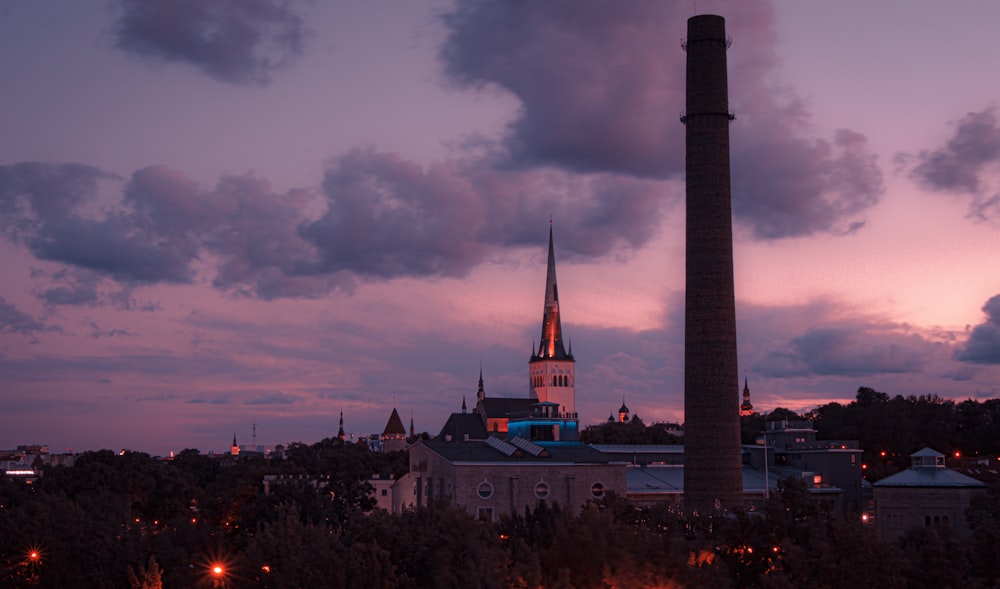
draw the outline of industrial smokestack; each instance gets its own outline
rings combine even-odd
[[[729,113],[726,52],[730,43],[726,36],[724,18],[716,15],[699,15],[688,19],[688,36],[683,46],[687,53],[686,112],[682,119],[686,127],[686,274],[685,345],[684,508],[704,513],[720,508],[741,507],[743,502],[734,282],[729,147],[729,123],[734,117]]]

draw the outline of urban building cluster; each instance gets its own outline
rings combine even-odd
[[[550,223],[541,336],[528,361],[527,396],[488,396],[481,369],[475,405],[470,411],[463,397],[460,411],[444,417],[439,434],[426,438],[415,437],[411,418],[409,435],[395,407],[382,433],[363,440],[371,450],[381,452],[407,451],[409,471],[399,478],[378,476],[369,480],[379,507],[393,513],[443,502],[487,520],[523,513],[543,502],[558,503],[572,513],[613,493],[638,505],[669,504],[704,513],[758,507],[788,479],[800,480],[816,504],[826,511],[869,523],[885,541],[897,539],[912,526],[946,526],[967,534],[964,513],[973,497],[987,488],[982,481],[947,467],[945,456],[928,447],[912,455],[912,467],[870,485],[863,477],[862,450],[856,440],[819,440],[811,422],[785,419],[768,421],[756,444],[740,444],[740,415],[754,415],[747,378],[739,399],[736,346],[728,126],[735,116],[729,111],[726,64],[729,42],[722,17],[707,15],[690,18],[684,48],[687,53],[687,104],[681,119],[686,129],[687,249],[685,336],[685,419],[682,445],[594,445],[583,443],[575,404],[577,383],[573,350],[563,339],[552,228]],[[0,466],[6,474],[31,480],[45,464],[71,464],[72,457],[54,456],[44,447],[23,447],[0,454]],[[234,436],[230,452],[220,457],[230,461],[253,455],[267,456],[268,450],[255,444],[240,446]],[[609,421],[628,422],[630,412],[624,401]],[[264,480],[265,493],[288,479],[270,476]],[[342,413],[338,437],[345,441]]]

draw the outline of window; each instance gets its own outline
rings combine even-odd
[[[387,496],[387,489],[382,489],[381,492],[382,497]]]
[[[493,521],[493,507],[477,507],[477,518],[481,520]]]
[[[597,482],[592,485],[591,491],[592,495],[596,498],[600,498],[604,496],[605,490],[604,486],[601,482]]]
[[[549,485],[544,482],[540,482],[535,485],[534,492],[537,498],[542,500],[546,499],[549,495],[551,490]]]
[[[490,483],[483,481],[478,487],[477,492],[479,496],[483,499],[488,499],[493,496],[494,491],[493,487]]]

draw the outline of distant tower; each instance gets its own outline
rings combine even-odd
[[[395,407],[394,407],[381,437],[383,452],[392,452],[405,450],[406,446],[406,431]]]
[[[743,401],[740,406],[740,416],[749,416],[754,413],[753,406],[750,400],[750,392],[747,378],[745,378],[745,384],[743,390]]]
[[[257,449],[256,426],[255,420],[255,418],[252,422],[252,448],[255,452]]]
[[[234,432],[233,439],[231,449],[231,455],[234,456],[238,456],[240,452],[239,446],[238,446],[236,438],[236,434],[234,430]]]
[[[575,412],[575,361],[571,353],[566,352],[562,337],[554,252],[552,224],[550,219],[547,270],[541,340],[537,352],[534,349],[529,362],[529,381],[532,398],[536,398],[541,402],[549,402],[557,404],[561,412]]]
[[[341,410],[339,420],[339,427],[337,437],[342,442],[346,440],[346,435],[344,429],[343,413]]]
[[[482,402],[485,398],[485,394],[482,365],[480,368],[477,395],[477,402]]]
[[[686,114],[681,118],[686,127],[686,239],[684,499],[684,509],[706,513],[718,508],[743,507],[734,283],[729,148],[729,123],[734,117],[729,113],[726,52],[730,44],[726,36],[724,18],[716,15],[699,15],[688,19],[688,36],[683,46],[687,53]]]
[[[629,421],[629,410],[625,403],[624,395],[623,397],[623,401],[622,405],[619,410],[619,417],[618,421],[621,423],[625,423]]]

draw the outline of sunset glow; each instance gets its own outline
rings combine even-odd
[[[54,448],[136,450],[162,454],[190,447],[227,452],[234,429],[240,446],[313,442],[336,434],[340,411],[352,440],[382,429],[393,407],[419,431],[438,432],[446,415],[474,396],[481,365],[489,396],[522,396],[529,385],[526,362],[539,343],[549,218],[559,259],[559,317],[576,362],[576,409],[583,425],[605,421],[624,396],[643,421],[683,421],[684,157],[682,36],[692,3],[636,3],[629,11],[601,2],[511,3],[503,28],[487,4],[453,0],[272,4],[281,22],[258,22],[260,40],[232,39],[196,51],[184,45],[187,2],[163,11],[162,37],[148,37],[131,3],[58,2],[8,4],[0,21],[0,104],[0,268],[0,397],[0,449],[41,442]],[[747,375],[754,408],[805,411],[827,402],[850,402],[861,385],[891,394],[984,399],[1000,396],[1000,277],[995,264],[1000,226],[1000,79],[995,74],[993,32],[1000,4],[961,1],[956,4],[701,0],[696,10],[723,14],[734,43],[729,51],[735,270],[740,375]],[[223,30],[240,16],[222,13],[211,25]]]

